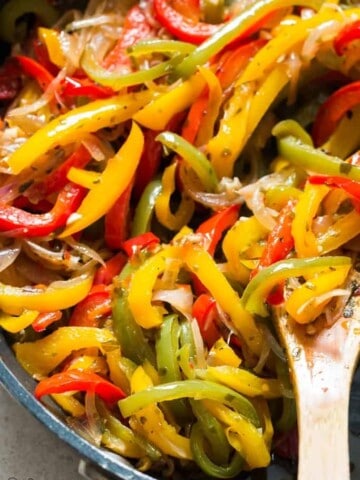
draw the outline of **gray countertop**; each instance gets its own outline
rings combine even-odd
[[[19,404],[0,386],[0,430],[2,437],[0,444],[0,480],[84,480],[78,473],[79,456],[67,445],[61,441]]]

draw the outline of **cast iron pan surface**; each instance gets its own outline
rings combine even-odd
[[[65,423],[65,418],[62,412],[52,404],[44,405],[33,397],[35,382],[22,368],[18,363],[4,337],[0,332],[0,383],[6,388],[13,398],[21,404],[51,431],[77,451],[80,457],[91,463],[103,473],[104,478],[130,480],[150,480],[154,478],[135,469],[130,463],[118,456],[104,449],[96,447],[80,436]],[[350,452],[352,468],[351,480],[360,480],[360,369],[358,369],[354,379],[350,404]],[[258,471],[249,476],[248,474],[239,476],[237,480],[291,480],[296,478],[296,468],[292,465],[278,462],[266,470]]]

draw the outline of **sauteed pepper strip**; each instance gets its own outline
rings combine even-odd
[[[0,205],[0,231],[13,237],[36,237],[49,235],[57,231],[59,228],[64,226],[70,215],[76,211],[85,195],[85,190],[81,187],[71,183],[68,183],[59,194],[53,207],[49,212],[41,214],[34,214],[10,205]]]
[[[103,128],[114,126],[131,118],[133,114],[149,102],[153,95],[150,91],[146,91],[117,96],[107,99],[94,101],[70,111],[56,118],[37,131],[21,146],[8,158],[7,164],[12,174],[17,174],[26,168],[31,166],[35,161],[49,150],[58,146],[62,146],[79,140],[81,136],[87,133],[97,131]]]
[[[117,386],[95,373],[74,369],[58,373],[55,374],[48,378],[41,380],[36,386],[34,393],[36,398],[39,399],[45,395],[61,393],[72,391],[82,391],[93,392],[109,404],[113,404],[126,396],[124,392]]]
[[[143,136],[139,127],[134,122],[131,131],[126,141],[115,156],[108,160],[106,167],[98,181],[83,200],[77,212],[78,218],[73,222],[69,223],[66,229],[61,233],[60,238],[64,238],[82,230],[94,222],[107,213],[109,209],[113,206],[119,197],[125,190],[133,178],[143,150]]]

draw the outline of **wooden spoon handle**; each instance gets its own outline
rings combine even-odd
[[[298,418],[299,426],[299,457],[298,480],[307,480],[311,479],[322,480],[335,479],[350,480],[349,452],[348,441],[348,419],[349,389],[350,382],[341,381],[336,385],[332,384],[329,390],[323,391],[317,389],[318,385],[314,385],[310,396],[301,395],[298,399],[298,407],[301,413]]]

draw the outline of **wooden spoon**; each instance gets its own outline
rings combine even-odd
[[[305,326],[297,324],[281,309],[276,312],[277,327],[282,343],[286,349],[296,398],[299,435],[299,453],[298,480],[350,480],[350,467],[348,437],[348,416],[351,381],[358,359],[360,347],[360,296],[353,295],[347,305],[341,317],[330,327],[323,328],[315,335],[307,335]],[[350,285],[354,291],[360,284],[360,275],[354,271],[350,279]]]

